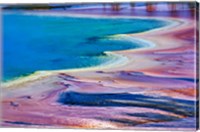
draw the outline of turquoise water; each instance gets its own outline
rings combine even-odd
[[[98,65],[110,60],[110,58],[103,51],[111,51],[138,48],[142,47],[143,45],[122,38],[120,39],[108,39],[110,35],[120,34],[135,33],[146,31],[152,29],[161,27],[167,24],[165,22],[152,19],[122,19],[90,18],[64,17],[48,16],[26,15],[19,13],[4,13],[3,16],[3,81],[10,80],[22,76],[27,75],[39,70],[50,70],[67,69],[87,67]]]

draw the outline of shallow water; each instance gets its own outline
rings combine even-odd
[[[95,66],[101,64],[110,60],[112,58],[103,53],[106,51],[110,51],[130,49],[143,47],[144,45],[141,44],[122,37],[118,38],[108,37],[112,35],[121,34],[137,33],[161,27],[167,24],[166,22],[153,19],[125,19],[89,18],[47,16],[27,15],[20,13],[4,13],[3,16],[3,81],[11,80],[20,76],[27,75],[39,70],[49,70],[68,69]]]

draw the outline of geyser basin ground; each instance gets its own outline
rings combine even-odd
[[[42,11],[21,11],[25,13],[20,19],[26,17],[35,18],[25,24],[20,28],[23,32],[32,22],[38,26],[34,28],[33,38],[27,46],[25,52],[32,48],[37,54],[46,67],[40,67],[45,69],[51,67],[51,63],[54,70],[47,70],[26,76],[22,78],[17,78],[27,72],[29,74],[40,69],[34,65],[38,60],[28,62],[36,69],[31,71],[22,73],[13,74],[3,86],[2,105],[2,120],[1,125],[6,127],[73,128],[121,129],[148,130],[195,130],[197,126],[196,111],[196,103],[198,103],[196,96],[196,83],[198,79],[196,76],[196,53],[195,32],[196,22],[193,14],[193,10],[181,10],[175,11],[167,10],[161,5],[158,11],[144,11],[145,8],[134,9],[124,8],[119,11],[94,7],[92,8],[71,9],[62,11],[54,11],[50,10]],[[167,23],[167,24],[156,28],[148,29],[144,26],[142,26],[145,30],[140,32],[136,30],[142,27],[131,25],[138,21],[135,15],[141,15],[139,25],[142,24],[151,20]],[[26,34],[19,32],[20,35],[16,38],[6,41],[13,41],[23,42],[27,41]],[[58,66],[65,66],[70,64],[68,60],[73,60],[76,55],[81,65],[72,65],[75,67],[55,67]],[[76,26],[67,27],[72,20],[68,20],[73,18],[73,22],[80,19],[85,21]],[[43,31],[47,32],[48,37],[51,41],[40,36]],[[34,21],[37,19],[42,20],[45,18],[43,26]],[[66,60],[64,56],[68,56],[73,53],[73,56]],[[85,63],[78,57],[85,56]],[[67,33],[63,35],[59,35],[58,31]],[[33,52],[30,52],[31,56],[26,53],[27,58],[32,56]],[[68,31],[75,32],[73,37]],[[27,36],[33,33],[26,31]],[[25,54],[20,52],[16,57]],[[98,20],[98,26],[94,26],[95,24]],[[41,28],[46,30],[38,32]],[[87,25],[89,18],[91,23]],[[18,46],[15,42],[12,46]],[[72,45],[65,47],[68,43]],[[15,77],[16,75],[16,80],[10,79]],[[170,7],[170,3],[165,5]],[[10,33],[10,38],[14,35]],[[17,15],[17,13],[8,15]],[[29,19],[23,19],[24,22]],[[67,38],[71,36],[72,40]],[[13,47],[13,53],[16,52]],[[70,22],[65,25],[66,21]],[[60,24],[65,26],[59,27]],[[51,24],[55,22],[59,24]],[[81,28],[85,28],[84,32]],[[35,42],[39,42],[34,46]],[[102,26],[106,23],[107,26]],[[121,57],[124,58],[121,62]]]

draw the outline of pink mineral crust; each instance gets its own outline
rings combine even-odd
[[[9,127],[26,127],[71,128],[125,129],[148,130],[183,130],[192,130],[196,129],[196,120],[195,116],[196,102],[196,55],[195,28],[194,11],[190,10],[185,10],[182,12],[191,14],[183,16],[179,15],[182,11],[177,11],[176,14],[168,11],[155,13],[149,13],[144,14],[145,11],[144,10],[133,12],[128,16],[149,16],[153,18],[159,18],[163,16],[166,19],[174,21],[178,23],[178,25],[153,31],[136,34],[127,34],[130,36],[146,40],[155,43],[154,47],[136,50],[116,51],[115,53],[128,57],[128,62],[123,65],[97,69],[74,71],[62,71],[53,73],[47,76],[32,80],[6,86],[3,90],[2,107],[2,126]],[[73,14],[80,13],[84,14],[107,15],[99,9],[94,12],[89,11],[95,9],[82,9],[69,12]],[[127,15],[127,12],[122,10],[116,14],[108,10],[109,15],[122,16]]]

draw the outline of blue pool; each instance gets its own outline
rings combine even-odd
[[[11,13],[4,12],[3,15],[3,81],[6,81],[14,79],[18,77],[27,75],[39,70],[54,70],[79,68],[95,66],[103,63],[111,59],[103,51],[111,51],[138,48],[144,46],[127,39],[119,38],[110,38],[110,36],[118,34],[124,34],[137,33],[161,27],[167,24],[166,22],[153,19],[140,19],[118,18],[120,19],[96,18],[70,17],[62,16],[50,16],[28,15],[19,12]]]

